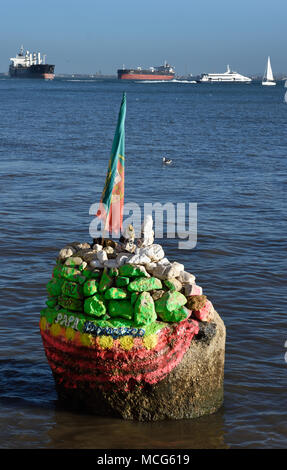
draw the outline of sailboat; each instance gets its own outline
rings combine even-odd
[[[274,79],[272,70],[271,66],[270,57],[268,56],[266,71],[265,70],[264,76],[262,81],[262,85],[276,85],[276,83]]]

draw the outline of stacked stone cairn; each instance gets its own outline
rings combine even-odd
[[[148,216],[144,221],[140,238],[136,240],[133,226],[129,225],[118,242],[106,238],[102,244],[100,239],[94,240],[93,244],[73,242],[61,249],[58,255],[52,278],[47,285],[48,294],[47,307],[42,313],[52,321],[66,319],[66,325],[88,333],[87,322],[91,321],[102,328],[111,329],[128,327],[145,331],[154,329],[155,331],[167,323],[177,323],[191,317],[203,322],[211,322],[215,316],[212,304],[202,292],[202,287],[195,285],[195,276],[185,270],[183,264],[169,261],[165,256],[162,246],[154,243],[154,237],[152,217]]]

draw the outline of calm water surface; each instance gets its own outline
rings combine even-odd
[[[0,367],[0,448],[185,448],[286,447],[287,429],[287,365],[284,359],[286,332],[286,208],[287,155],[285,90],[282,83],[271,89],[256,84],[222,85],[198,85],[174,83],[123,83],[115,81],[82,81],[56,80],[52,82],[2,79],[0,83],[0,196],[1,270]],[[39,312],[45,305],[47,283],[59,249],[72,240],[89,241],[90,205],[99,201],[104,181],[123,89],[127,92],[126,143],[126,202],[198,202],[198,243],[194,250],[177,250],[177,239],[163,241],[167,256],[185,264],[187,270],[192,272],[224,320],[227,330],[224,407],[216,414],[198,419],[144,424],[70,413],[59,408],[50,369],[46,360],[39,332]],[[171,167],[162,167],[162,155],[174,159]]]

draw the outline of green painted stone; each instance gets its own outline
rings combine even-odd
[[[103,274],[102,274],[99,286],[99,290],[100,292],[104,292],[106,290],[111,286],[113,282],[113,278],[109,276],[106,269],[104,269]]]
[[[46,286],[49,296],[54,297],[61,295],[62,291],[62,287],[63,281],[59,279],[55,278],[52,278],[48,283]]]
[[[81,275],[85,277],[85,278],[89,280],[92,279],[99,279],[101,275],[102,274],[98,271],[95,271],[91,269],[84,269],[81,273]]]
[[[112,299],[123,299],[127,297],[127,292],[123,289],[115,287],[111,287],[105,291],[105,293],[104,297],[109,300]]]
[[[131,280],[127,277],[122,276],[118,276],[116,279],[116,286],[119,287],[124,287],[128,285],[130,281]]]
[[[175,278],[171,278],[173,279],[164,280],[164,283],[167,288],[172,291],[181,291],[182,287],[182,283],[178,280]]]
[[[158,314],[167,314],[174,311],[179,309],[179,308],[187,303],[187,300],[185,296],[179,292],[175,291],[168,291],[159,299],[155,301],[155,309]]]
[[[50,308],[48,307],[41,310],[40,315],[41,317],[45,317],[48,323],[51,324],[52,324],[57,317],[58,313],[58,311],[53,308]]]
[[[136,292],[141,292],[154,290],[158,289],[162,289],[162,284],[160,280],[154,277],[149,277],[151,278],[139,278],[133,281],[129,284],[127,288],[129,291]]]
[[[131,294],[131,298],[130,300],[132,305],[134,305],[134,304],[136,301],[138,297],[139,293],[137,292],[132,292]]]
[[[62,265],[58,264],[54,267],[53,272],[53,276],[58,279],[62,278],[61,277],[62,269]]]
[[[48,298],[47,302],[46,300],[46,305],[51,308],[55,307],[58,304],[57,297],[50,297],[52,298]]]
[[[106,307],[101,296],[97,294],[93,296],[88,298],[84,301],[84,311],[89,315],[94,315],[98,317],[105,315],[106,311]]]
[[[86,278],[85,277],[81,275],[81,273],[78,269],[71,267],[67,266],[63,266],[61,273],[62,277],[63,277],[68,280],[71,281],[82,283],[85,282]]]
[[[109,276],[112,277],[117,277],[119,274],[119,272],[117,268],[111,268],[109,271]]]
[[[88,278],[88,280],[92,279],[92,277],[93,271],[88,269],[84,269],[81,273],[81,275],[85,277],[87,281]]]
[[[83,290],[82,286],[74,282],[71,282],[66,280],[66,281],[63,282],[62,289],[62,293],[66,296],[71,297],[77,299],[82,299],[83,297]]]
[[[74,299],[74,298],[62,295],[58,297],[58,304],[65,308],[69,310],[76,311],[81,311],[83,308],[83,302],[79,299]]]
[[[108,313],[109,313],[111,317],[122,317],[131,320],[133,316],[133,308],[130,302],[126,300],[110,300],[108,306]]]
[[[137,326],[141,326],[149,324],[156,321],[157,316],[155,310],[154,302],[149,292],[143,292],[139,294],[139,295],[135,303],[134,310],[134,321]]]
[[[135,266],[130,264],[126,264],[119,267],[119,272],[120,276],[129,277],[146,277],[146,274],[137,266]]]
[[[130,320],[123,318],[111,318],[110,320],[110,324],[111,322],[113,328],[132,328],[133,326],[133,322]]]
[[[89,279],[91,280],[86,281],[83,286],[83,293],[85,297],[88,297],[93,295],[98,292],[99,284],[100,283],[93,279]]]
[[[179,322],[185,320],[190,314],[189,310],[186,307],[182,306],[180,308],[171,312],[162,312],[158,314],[161,319],[166,322]]]

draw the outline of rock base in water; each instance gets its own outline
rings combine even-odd
[[[216,412],[221,406],[223,402],[223,389],[225,346],[225,325],[219,316],[215,311],[215,317],[212,323],[201,323],[199,333],[191,342],[189,348],[178,365],[162,380],[154,384],[135,385],[133,389],[129,390],[118,389],[114,387],[108,390],[95,387],[91,388],[87,387],[74,389],[63,386],[57,379],[57,374],[54,374],[59,401],[64,406],[74,410],[79,410],[103,416],[111,416],[140,421],[153,421],[167,419],[179,419],[194,418]]]

